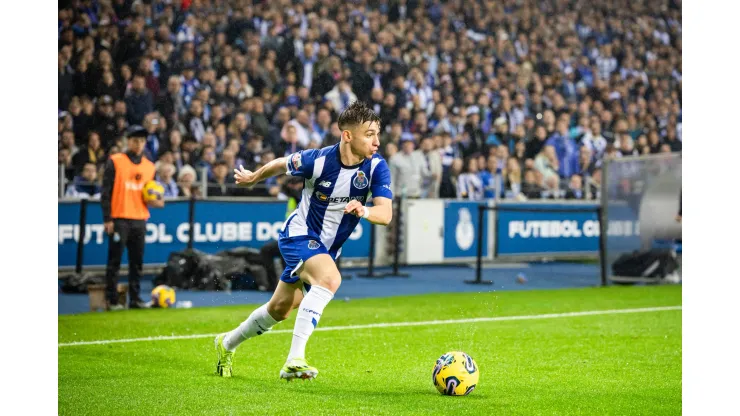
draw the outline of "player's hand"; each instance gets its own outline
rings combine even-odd
[[[362,216],[367,208],[360,202],[356,200],[351,200],[346,206],[344,210],[344,214],[352,214],[358,217],[362,217]]]
[[[107,221],[109,222],[104,222],[104,230],[106,234],[111,235],[113,234],[114,230],[114,222],[112,221]]]
[[[254,185],[256,182],[256,174],[248,170],[244,169],[241,164],[238,169],[234,169],[235,174],[234,177],[237,185],[248,186]]]

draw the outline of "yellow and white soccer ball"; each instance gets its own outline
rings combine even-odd
[[[460,396],[470,394],[475,388],[478,383],[479,377],[479,369],[473,358],[463,352],[453,351],[443,355],[437,360],[433,369],[433,382],[438,391],[443,395]]]
[[[162,199],[164,194],[164,187],[155,180],[150,180],[152,181],[147,182],[142,189],[142,192],[145,203],[146,202],[154,200]]]
[[[151,293],[152,299],[152,306],[155,307],[164,308],[173,307],[175,303],[175,291],[173,288],[166,285],[159,285],[153,289]]]

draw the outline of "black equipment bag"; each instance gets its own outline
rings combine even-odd
[[[624,254],[617,259],[612,265],[612,271],[614,276],[629,277],[636,277],[661,279],[669,275],[677,270],[679,265],[675,252],[669,249],[652,249],[650,250],[636,251]]]

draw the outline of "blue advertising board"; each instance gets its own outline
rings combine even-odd
[[[515,210],[501,210],[497,211],[496,230],[496,255],[547,255],[570,254],[598,254],[600,229],[597,211],[598,204],[554,204],[503,204],[499,206]],[[608,227],[609,244],[635,248],[639,247],[639,222],[635,213],[626,206],[610,207]],[[542,212],[530,211],[515,211],[516,207],[531,210],[532,208],[542,209]],[[584,209],[592,209],[592,212],[583,212]],[[561,210],[557,212],[543,210]]]
[[[200,200],[195,203],[193,234],[193,248],[210,254],[239,247],[261,248],[266,242],[277,239],[277,234],[285,219],[286,205],[284,201],[270,201],[256,202],[213,200]],[[147,223],[147,231],[144,264],[165,264],[171,252],[186,249],[189,237],[189,201],[174,200],[166,202],[165,209],[150,209],[151,217]],[[79,227],[80,203],[58,202],[58,267],[70,267],[76,264],[77,239]],[[89,201],[87,208],[83,266],[101,266],[106,264],[108,245],[108,238],[103,229],[102,212],[99,201]],[[369,223],[362,220],[344,246],[342,252],[342,257],[367,257],[369,250]],[[123,253],[122,266],[128,263],[127,253]]]
[[[477,202],[453,201],[446,201],[444,208],[444,234],[443,255],[445,259],[476,258],[477,252],[479,242],[477,237],[478,227],[478,206],[481,204]],[[483,216],[484,228],[482,247],[484,255],[488,252],[488,219],[489,211],[485,211]]]

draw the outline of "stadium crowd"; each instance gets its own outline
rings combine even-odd
[[[395,195],[424,198],[592,198],[598,194],[604,158],[681,151],[681,0],[511,0],[495,1],[331,0],[273,1],[207,0],[60,0],[58,23],[58,160],[66,197],[99,196],[101,170],[109,155],[124,150],[127,130],[140,125],[149,132],[145,154],[156,163],[158,180],[165,186],[166,197],[201,195],[204,188],[209,196],[281,196],[281,178],[249,190],[233,186],[233,169],[241,165],[250,170],[297,150],[329,146],[341,140],[336,117],[352,100],[362,100],[382,117],[381,152],[391,166]]]

